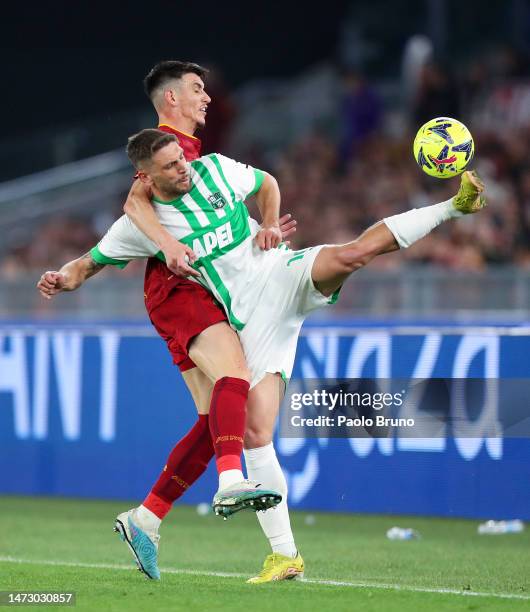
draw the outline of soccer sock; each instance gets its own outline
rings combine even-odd
[[[261,483],[264,488],[279,492],[282,496],[282,502],[275,507],[263,512],[256,513],[262,529],[269,541],[273,551],[289,557],[296,557],[297,549],[295,544],[290,522],[287,501],[287,485],[285,477],[277,458],[274,447],[271,443],[265,446],[252,449],[245,449],[244,453],[248,477]]]
[[[406,248],[425,236],[443,222],[453,218],[461,217],[464,214],[453,207],[453,197],[450,200],[430,206],[422,208],[410,210],[404,213],[385,218],[384,222],[392,233],[401,248]]]
[[[164,468],[153,488],[143,503],[143,507],[162,520],[169,511],[174,501],[180,497],[203,473],[214,454],[209,428],[209,415],[199,415],[197,422],[190,430],[177,444],[171,452]]]
[[[218,487],[222,489],[244,479],[241,464],[241,454],[243,447],[243,440],[246,418],[246,406],[249,389],[249,383],[243,379],[231,377],[223,377],[215,383],[211,396],[209,425],[213,446],[215,450],[217,468],[220,478]]]
[[[151,530],[158,531],[162,519],[155,514],[147,508],[143,504],[135,509],[133,516],[138,521],[139,525],[145,529]]]

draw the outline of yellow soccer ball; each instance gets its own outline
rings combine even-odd
[[[445,179],[459,175],[467,168],[474,156],[474,143],[472,135],[466,126],[458,120],[445,117],[438,117],[427,122],[419,129],[415,138],[413,148],[415,159],[421,169],[427,174],[434,177]]]

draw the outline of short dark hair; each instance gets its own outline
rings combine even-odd
[[[154,92],[171,80],[175,79],[179,79],[184,75],[188,73],[194,73],[202,79],[204,79],[209,70],[195,63],[172,60],[166,60],[158,63],[151,69],[144,79],[144,89],[148,97],[152,99]]]
[[[135,168],[140,169],[144,163],[150,161],[153,155],[158,151],[172,142],[179,142],[177,137],[173,134],[156,129],[143,129],[143,130],[129,137],[126,149],[127,154],[131,162]]]

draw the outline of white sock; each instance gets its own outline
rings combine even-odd
[[[222,490],[232,485],[244,481],[244,476],[241,470],[235,469],[230,469],[224,471],[219,474],[219,490]]]
[[[271,443],[265,446],[252,449],[244,449],[245,460],[249,479],[257,481],[265,488],[278,492],[282,495],[282,502],[275,507],[263,512],[256,513],[261,526],[271,545],[273,551],[293,558],[298,554],[291,528],[287,503],[287,484],[275,452],[274,445]]]
[[[154,530],[158,531],[162,520],[158,517],[151,511],[143,505],[141,505],[135,509],[135,517],[141,524],[143,526],[150,530]]]
[[[443,222],[453,218],[461,217],[464,214],[453,207],[453,197],[450,200],[433,205],[417,209],[413,209],[400,214],[385,218],[384,222],[392,233],[401,248],[406,248],[422,238]]]

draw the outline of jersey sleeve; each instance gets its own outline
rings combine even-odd
[[[225,178],[232,189],[238,201],[243,201],[258,191],[264,180],[265,174],[262,170],[256,169],[249,165],[241,163],[220,154],[214,154],[220,165]]]
[[[127,215],[122,215],[109,229],[105,235],[97,245],[91,249],[90,253],[93,259],[98,263],[109,265],[114,265],[120,268],[124,268],[130,260],[135,259],[149,257],[157,254],[159,250],[154,242],[148,239],[134,224]]]

